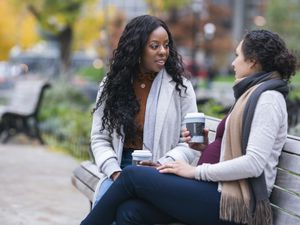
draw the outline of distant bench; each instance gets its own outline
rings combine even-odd
[[[300,138],[289,135],[282,152],[279,162],[276,180],[271,197],[271,201],[273,210],[274,221],[274,225],[300,225]],[[96,186],[99,180],[99,174],[97,166],[95,165],[93,161],[84,161],[73,171],[72,182],[74,186],[86,196],[91,204]],[[210,129],[209,136],[210,141],[214,140],[216,128],[220,120],[212,117],[206,117],[206,127]]]
[[[32,138],[37,138],[42,144],[43,142],[41,137],[39,128],[38,123],[38,115],[41,104],[45,90],[51,86],[48,82],[40,80],[22,80],[16,82],[15,86],[11,93],[10,100],[7,105],[0,106],[0,135],[2,143],[6,143],[10,138],[19,133],[23,133]]]

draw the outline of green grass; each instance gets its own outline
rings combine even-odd
[[[222,75],[223,76],[218,75],[220,76],[216,76],[214,80],[214,82],[222,82],[229,83],[233,83],[235,79],[234,75],[224,75],[226,76]]]

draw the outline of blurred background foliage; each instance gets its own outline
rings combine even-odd
[[[0,21],[0,50],[1,48],[0,55],[0,60],[8,60],[9,52],[13,46],[17,43],[19,43],[21,47],[25,49],[30,47],[40,39],[36,31],[36,22],[32,15],[28,11],[24,9],[20,10],[13,5],[8,1],[0,1],[0,12],[1,16]]]
[[[145,2],[149,5],[151,13],[154,14],[155,12],[157,13],[161,13],[167,11],[169,11],[173,9],[179,9],[185,6],[190,3],[191,3],[191,0],[163,0],[165,1],[157,0],[145,0]]]
[[[228,110],[228,106],[224,104],[224,96],[206,99],[207,95],[217,90],[216,86],[225,87],[231,91],[231,87],[234,80],[230,64],[234,55],[233,50],[245,30],[260,28],[270,29],[282,35],[290,48],[299,56],[300,48],[298,41],[300,37],[300,28],[298,24],[300,7],[300,0],[255,0],[251,1],[241,0],[143,0],[4,0],[0,1],[0,61],[15,62],[13,56],[15,52],[27,54],[35,52],[40,43],[51,43],[57,51],[58,66],[50,60],[50,64],[42,65],[38,72],[42,78],[50,79],[53,87],[46,92],[40,115],[41,127],[45,139],[48,145],[67,152],[76,157],[82,159],[88,157],[87,149],[89,145],[91,122],[91,114],[95,101],[99,83],[106,74],[108,62],[123,30],[128,20],[138,15],[148,13],[162,18],[169,26],[177,46],[183,56],[186,67],[192,75],[192,80],[197,95],[200,99],[199,90],[204,92],[204,100],[199,102],[199,110],[210,116],[223,117]],[[297,115],[289,120],[294,124],[299,124],[300,110],[300,73],[292,79],[292,90],[289,96],[289,114]],[[54,49],[45,48],[31,61],[38,61]],[[28,64],[27,73],[35,73],[34,66]],[[296,125],[290,131],[300,135]],[[134,15],[130,15],[127,11],[133,11]],[[0,103],[5,102],[0,95]],[[0,88],[1,86],[1,67],[0,69]],[[21,61],[22,65],[28,63]]]
[[[39,116],[39,120],[41,121],[41,128],[43,132],[43,136],[48,145],[69,153],[75,157],[80,158],[87,158],[88,154],[87,150],[89,145],[89,140],[91,125],[91,116],[93,105],[86,95],[78,88],[74,88],[71,84],[62,82],[53,82],[51,89],[46,92],[44,98]]]
[[[298,22],[295,22],[300,20],[300,0],[287,0],[283,1],[279,0],[272,0],[270,5],[269,3],[266,10],[266,18],[268,22],[266,25],[266,28],[273,30],[281,34],[286,41],[289,48],[293,50],[299,57],[300,55],[300,47],[299,43],[300,37],[300,27]]]

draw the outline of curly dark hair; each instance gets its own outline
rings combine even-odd
[[[140,106],[133,88],[133,81],[137,76],[139,72],[139,61],[150,34],[159,27],[163,27],[167,32],[169,40],[169,56],[165,64],[165,68],[168,73],[176,84],[176,90],[181,94],[181,88],[188,89],[183,83],[183,77],[185,73],[181,56],[177,52],[172,36],[165,22],[153,16],[148,15],[144,15],[132,19],[126,26],[120,38],[117,48],[113,51],[113,55],[110,61],[110,68],[105,80],[102,93],[96,104],[96,110],[102,103],[104,106],[101,131],[103,131],[106,127],[110,136],[115,128],[118,135],[124,137],[121,131],[122,126],[126,139],[132,140],[135,136],[137,128],[135,122],[135,117],[139,110]]]
[[[289,81],[291,76],[295,74],[297,63],[296,56],[287,49],[285,42],[281,39],[279,35],[270,31],[266,30],[255,30],[247,32],[244,37],[242,45],[242,51],[246,60],[253,60],[257,62],[262,66],[262,70],[266,72],[276,71],[279,72],[284,80]]]

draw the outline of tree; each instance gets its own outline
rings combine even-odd
[[[1,29],[0,30],[0,60],[8,60],[10,51],[12,47],[16,45],[22,48],[27,48],[29,47],[38,40],[38,36],[35,31],[35,22],[33,17],[29,13],[24,10],[18,10],[11,4],[7,1],[0,1],[0,16],[1,14],[0,25]]]
[[[172,10],[177,9],[181,7],[186,6],[187,4],[192,2],[192,0],[163,0],[165,1],[157,0],[146,0],[144,1],[148,3],[151,13],[154,14],[158,14],[159,17],[161,13]]]
[[[3,60],[8,58],[8,54],[11,47],[13,47],[13,43],[14,41],[12,37],[12,34],[14,34],[15,21],[13,19],[10,15],[14,14],[13,13],[12,8],[10,8],[6,1],[0,1],[0,13],[2,18],[0,19],[0,27],[1,25],[0,34],[0,45],[1,49],[0,54],[0,60]],[[5,21],[3,18],[6,18]]]
[[[59,69],[61,74],[67,74],[70,66],[71,52],[72,43],[73,39],[73,28],[74,24],[80,13],[80,10],[84,0],[70,0],[66,1],[56,0],[42,0],[40,5],[36,5],[31,2],[27,5],[28,10],[32,13],[37,20],[39,24],[41,31],[42,35],[47,38],[51,38],[57,41],[59,45],[59,50],[60,54],[59,57],[60,65]]]
[[[289,48],[293,50],[300,55],[300,47],[299,43],[300,35],[300,27],[298,22],[296,22],[300,20],[300,13],[299,15],[300,7],[300,0],[288,0],[284,1],[280,0],[269,0],[267,5],[266,12],[266,16],[267,22],[266,27],[281,34],[286,41]]]
[[[76,23],[74,27],[74,49],[91,49],[91,47],[93,51],[97,51],[97,41],[99,41],[99,37],[101,28],[104,26],[104,10],[97,8],[98,1],[90,1],[90,3],[89,4],[85,4],[82,10],[81,16],[78,18]]]

